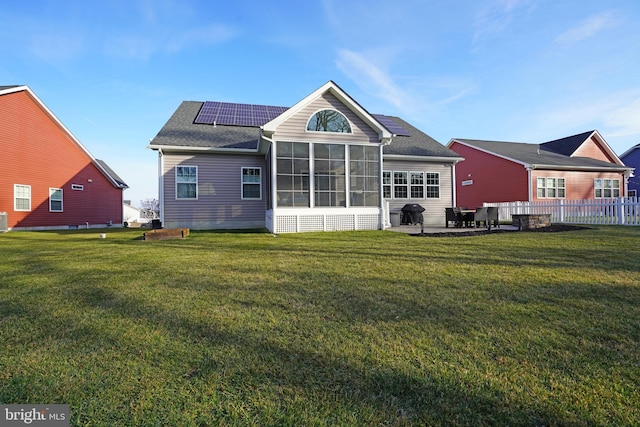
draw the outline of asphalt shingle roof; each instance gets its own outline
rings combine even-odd
[[[459,158],[460,155],[449,149],[428,135],[413,126],[399,117],[391,116],[386,116],[406,130],[409,136],[394,136],[392,140],[391,144],[383,147],[383,154],[390,155],[419,156],[427,156]]]
[[[456,139],[455,140],[495,154],[510,159],[526,164],[538,166],[584,168],[613,169],[625,168],[618,165],[607,162],[586,157],[573,157],[548,150],[543,148],[544,144],[536,144],[516,142],[490,141],[466,139]],[[590,131],[587,135],[591,135]]]
[[[194,121],[204,103],[193,101],[184,101],[178,108],[151,142],[155,146],[189,147],[227,149],[243,149],[256,150],[259,142],[259,127],[197,124]],[[391,145],[383,147],[384,154],[391,155],[420,156],[431,156],[457,158],[460,156],[423,132],[398,117],[386,116],[405,129],[410,136],[394,136]]]
[[[178,108],[152,141],[152,145],[167,146],[177,146],[206,148],[241,149],[258,149],[259,129],[255,127],[195,124],[194,121],[204,102],[184,101]]]

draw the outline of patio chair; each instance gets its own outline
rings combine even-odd
[[[461,227],[462,225],[462,218],[460,210],[458,208],[452,207],[454,208],[445,208],[446,219],[446,223],[445,224],[447,229],[449,226],[449,222],[454,222],[454,226],[457,227]]]
[[[498,207],[488,207],[487,209],[488,221],[491,222],[494,227],[500,228]]]
[[[491,225],[489,220],[488,219],[487,207],[477,207],[475,211],[474,218],[474,220],[476,228],[479,227],[481,222],[484,222],[485,226],[489,229],[490,229]]]

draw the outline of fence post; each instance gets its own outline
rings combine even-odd
[[[625,211],[625,207],[624,198],[620,197],[616,199],[617,220],[619,225],[623,225],[627,222],[625,220],[626,216]]]

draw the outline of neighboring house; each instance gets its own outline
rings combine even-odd
[[[640,177],[638,175],[640,168],[640,144],[637,144],[628,150],[620,156],[620,158],[626,166],[634,168],[634,174],[629,178],[628,185],[628,197],[640,197]]]
[[[417,203],[425,207],[425,223],[444,224],[444,207],[453,204],[453,165],[462,158],[399,118],[370,114],[334,82],[330,81],[290,108],[215,102],[184,101],[148,146],[159,153],[160,218],[164,227],[187,227],[195,229],[238,228],[265,228],[274,233],[341,230],[379,229],[389,226],[389,211],[398,211],[406,203]]]
[[[618,197],[626,195],[626,184],[632,169],[625,166],[596,130],[540,144],[488,141],[464,139],[451,139],[447,146],[466,159],[456,165],[456,198],[458,206],[469,207],[482,206],[483,202],[531,201],[558,199],[592,199]]]
[[[27,86],[0,86],[0,150],[2,154],[3,164],[0,174],[0,212],[7,212],[8,229],[38,230],[77,227],[93,227],[122,224],[123,212],[123,190],[129,187],[105,163],[94,158]]]
[[[123,205],[123,222],[128,224],[135,223],[146,223],[151,220],[147,217],[147,212],[144,210],[131,205],[131,200],[124,200]]]

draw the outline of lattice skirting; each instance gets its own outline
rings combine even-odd
[[[378,214],[329,214],[325,215],[319,214],[311,215],[276,215],[273,233],[277,234],[284,233],[302,232],[323,231],[375,230],[380,229],[380,219]]]

